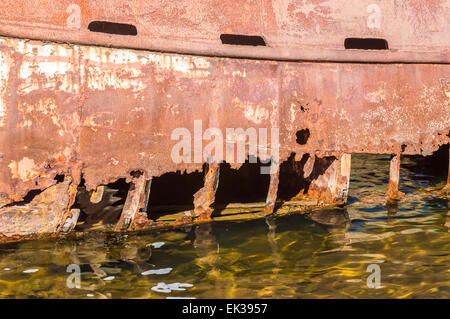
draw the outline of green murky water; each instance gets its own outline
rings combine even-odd
[[[214,298],[450,298],[450,225],[449,200],[438,197],[428,188],[437,184],[442,186],[444,177],[422,175],[402,167],[401,190],[407,194],[398,207],[385,205],[383,195],[386,190],[389,162],[386,156],[360,156],[353,157],[352,179],[348,209],[344,210],[319,211],[307,217],[297,214],[272,219],[241,222],[219,222],[171,232],[121,235],[99,232],[92,232],[70,238],[0,245],[0,298],[30,297],[47,298],[154,298],[180,297]],[[367,267],[372,264],[380,265],[382,286],[376,290],[367,287]],[[80,268],[80,287],[76,289],[74,277],[67,271],[70,264],[69,270]]]

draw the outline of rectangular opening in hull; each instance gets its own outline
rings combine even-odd
[[[367,50],[388,50],[389,48],[388,43],[385,39],[373,38],[347,38],[344,43],[345,49]]]
[[[89,24],[88,28],[91,32],[95,32],[111,34],[122,35],[127,35],[136,36],[137,34],[137,30],[135,26],[130,24],[115,23],[106,21],[94,21]]]
[[[222,44],[239,45],[254,46],[266,46],[264,39],[260,36],[239,35],[235,34],[221,34],[220,38],[222,42]]]

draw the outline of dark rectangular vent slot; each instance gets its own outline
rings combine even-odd
[[[370,50],[389,50],[388,43],[385,39],[375,38],[346,38],[344,44],[346,49]]]
[[[234,34],[221,34],[220,37],[222,44],[238,45],[255,46],[266,46],[266,44],[263,38],[259,36],[240,35]]]
[[[125,35],[129,35],[136,36],[137,34],[137,30],[135,26],[130,24],[115,23],[111,22],[103,21],[94,21],[89,24],[88,29],[92,32],[97,32],[110,34]]]

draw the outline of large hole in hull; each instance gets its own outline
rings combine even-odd
[[[149,204],[148,210],[149,218],[155,219],[166,213],[185,210],[189,210],[194,208],[193,203],[194,195],[203,185],[203,172],[183,173],[179,172],[170,172],[154,178],[153,177],[150,191]]]
[[[130,187],[130,184],[126,182],[124,178],[123,178],[104,186],[105,190],[101,200],[97,203],[92,203],[90,199],[91,193],[86,191],[84,184],[84,178],[78,188],[76,203],[73,207],[80,209],[80,216],[78,220],[78,225],[76,226],[76,230],[86,230],[101,225],[107,227],[111,227],[115,225],[119,219],[122,209]]]
[[[247,203],[265,201],[270,180],[270,176],[266,174],[261,174],[261,168],[268,165],[262,163],[258,160],[254,163],[250,163],[248,159],[238,170],[231,168],[230,164],[226,163],[221,164],[220,171],[219,185],[216,194],[216,204],[221,207],[222,207],[230,203]]]

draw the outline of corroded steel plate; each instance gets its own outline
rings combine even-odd
[[[149,176],[158,176],[168,171],[201,169],[202,163],[175,164],[171,156],[171,149],[175,143],[170,136],[174,129],[182,127],[193,132],[194,120],[201,120],[204,127],[233,128],[263,128],[280,127],[280,159],[286,159],[292,152],[317,154],[321,156],[355,152],[382,153],[429,154],[441,145],[449,142],[450,121],[449,90],[450,68],[446,65],[418,64],[363,64],[299,63],[199,57],[107,48],[59,44],[3,38],[0,42],[1,92],[0,132],[1,136],[0,189],[3,204],[20,199],[32,189],[42,189],[55,183],[53,178],[57,173],[71,175],[76,181],[82,172],[89,190],[128,175],[132,171],[141,170]],[[297,143],[297,131],[308,129],[311,135],[304,145]]]

